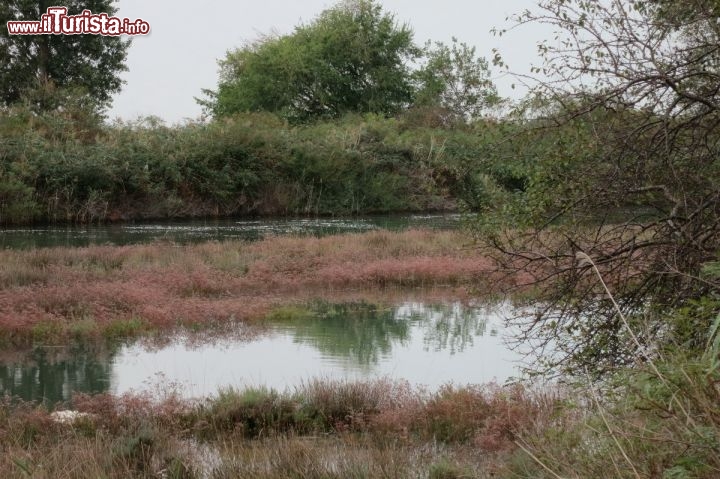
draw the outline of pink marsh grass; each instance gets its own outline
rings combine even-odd
[[[312,298],[326,299],[360,290],[382,290],[418,287],[466,292],[472,288],[488,293],[501,276],[494,271],[493,262],[478,249],[470,246],[466,237],[457,232],[413,230],[396,233],[382,231],[320,238],[276,237],[253,243],[241,242],[208,243],[182,246],[169,243],[115,247],[60,248],[26,251],[0,250],[0,332],[13,343],[39,330],[45,336],[66,336],[78,331],[99,333],[119,322],[132,321],[139,328],[157,328],[228,321],[249,321],[263,317],[275,307]]]

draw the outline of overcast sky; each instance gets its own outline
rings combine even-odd
[[[122,75],[126,83],[115,99],[109,117],[132,120],[140,116],[155,115],[171,123],[197,118],[202,111],[193,98],[201,95],[201,88],[213,89],[217,86],[218,59],[223,58],[227,50],[237,47],[268,32],[289,33],[298,23],[310,21],[322,11],[337,2],[327,0],[263,0],[259,1],[213,0],[202,2],[183,0],[119,0],[118,16],[132,19],[141,18],[151,24],[151,34],[135,37],[129,51],[127,63],[129,70]],[[513,70],[525,73],[531,63],[538,63],[536,42],[548,34],[537,27],[524,27],[500,38],[493,36],[490,29],[510,26],[505,17],[535,6],[533,0],[381,0],[385,10],[394,13],[398,21],[409,24],[414,31],[416,43],[421,44],[428,40],[449,42],[453,36],[477,48],[478,54],[490,59],[492,48],[498,48]],[[498,74],[495,80],[502,95],[517,96],[519,90],[511,90],[511,84],[517,80]]]

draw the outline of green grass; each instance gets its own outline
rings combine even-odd
[[[97,337],[100,333],[100,326],[96,321],[90,318],[85,318],[71,322],[67,327],[68,332],[71,337],[76,340],[85,340]]]
[[[46,321],[42,321],[33,325],[30,331],[30,337],[33,342],[45,343],[58,341],[59,339],[63,337],[67,327],[59,321],[54,321],[48,320]]]
[[[136,337],[149,330],[149,328],[147,323],[140,318],[134,317],[126,320],[120,319],[113,320],[103,327],[103,336],[112,340]]]

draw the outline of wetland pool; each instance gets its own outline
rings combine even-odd
[[[360,302],[338,304],[319,302],[300,307],[281,308],[264,322],[261,333],[249,338],[244,334],[203,335],[180,333],[161,342],[143,339],[99,347],[78,344],[70,347],[39,346],[16,354],[6,351],[0,358],[0,396],[5,394],[50,405],[70,400],[75,392],[116,394],[175,390],[188,399],[214,395],[220,388],[265,386],[283,391],[315,379],[345,380],[349,381],[378,379],[403,380],[432,390],[449,383],[460,385],[502,382],[519,375],[521,354],[507,345],[508,331],[504,326],[504,317],[516,312],[509,303],[489,304],[467,304],[456,302],[429,303],[407,301],[389,305]]]

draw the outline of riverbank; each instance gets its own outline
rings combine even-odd
[[[422,230],[396,232],[380,231],[318,238],[276,237],[252,243],[236,241],[190,245],[163,243],[117,247],[59,248],[25,251],[0,250],[0,330],[7,346],[35,342],[62,342],[79,337],[125,337],[168,328],[210,326],[230,321],[251,322],[282,306],[303,303],[313,299],[333,301],[351,299],[368,293],[390,295],[395,291],[419,288],[432,290],[448,299],[463,299],[479,291],[486,297],[503,285],[522,282],[522,278],[507,276],[495,270],[494,263],[459,232]]]
[[[38,224],[90,224],[157,219],[182,219],[214,217],[351,215],[416,211],[456,211],[466,203],[476,209],[476,188],[486,189],[490,182],[494,189],[513,191],[524,181],[525,171],[508,165],[509,154],[496,159],[497,137],[506,126],[481,121],[471,129],[428,127],[405,120],[352,116],[329,122],[293,126],[271,113],[248,113],[208,123],[196,122],[167,127],[149,117],[133,123],[107,125],[78,122],[60,113],[38,113],[22,107],[13,107],[0,117],[0,137],[6,138],[0,172],[0,225]]]
[[[194,404],[176,398],[171,390],[163,392],[163,396],[77,397],[72,404],[78,414],[54,416],[39,408],[6,404],[0,407],[0,444],[4,444],[0,462],[0,474],[4,477],[185,477],[263,477],[267,478],[428,477],[434,478],[493,477],[519,452],[515,442],[516,432],[551,423],[553,410],[562,402],[558,394],[532,393],[521,387],[478,386],[448,387],[431,394],[402,383],[384,381],[353,383],[312,381],[292,392],[279,392],[261,388],[240,391],[228,389],[211,398]]]
[[[531,388],[517,385],[449,386],[430,393],[404,383],[381,381],[351,383],[313,380],[294,390],[281,392],[263,388],[225,389],[210,398],[192,402],[180,398],[171,386],[153,394],[74,396],[69,412],[52,414],[43,407],[0,401],[0,476],[9,478],[48,477],[63,479],[91,477],[202,478],[343,479],[349,478],[513,479],[693,477],[699,479],[715,479],[720,463],[717,442],[720,430],[717,412],[718,371],[711,358],[701,361],[677,357],[657,364],[659,373],[643,368],[620,371],[602,394],[591,386]]]

